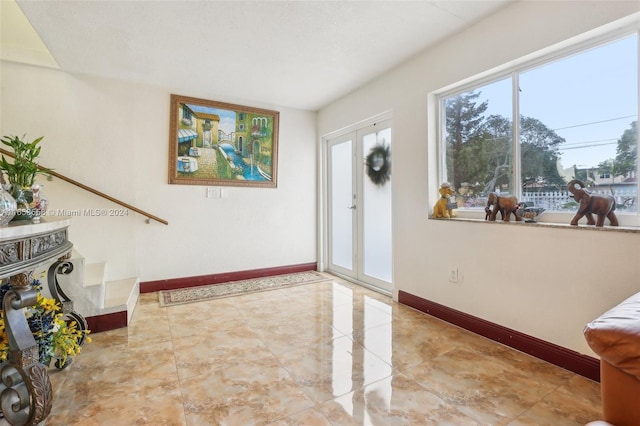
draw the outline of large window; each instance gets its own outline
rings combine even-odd
[[[638,115],[638,35],[634,34],[550,60],[527,64],[479,83],[440,96],[442,159],[442,180],[450,182],[457,191],[458,207],[483,208],[490,192],[514,195],[521,201],[527,201],[547,210],[560,211],[574,211],[578,206],[567,191],[567,183],[575,178],[583,181],[593,193],[613,194],[617,202],[617,212],[637,212],[638,183],[637,179]]]

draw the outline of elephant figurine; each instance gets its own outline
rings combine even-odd
[[[605,217],[608,218],[611,226],[618,226],[618,221],[614,211],[616,206],[615,197],[608,195],[591,194],[591,192],[585,189],[586,187],[585,183],[579,180],[575,179],[568,182],[568,189],[572,194],[575,201],[579,203],[578,211],[571,221],[570,225],[577,226],[579,220],[586,215],[588,225],[594,225],[597,227],[603,227]],[[597,221],[594,220],[593,214],[597,215]]]
[[[487,204],[485,208],[485,214],[486,212],[485,220],[494,221],[496,220],[497,213],[500,212],[502,220],[509,223],[511,214],[513,214],[517,222],[523,219],[516,214],[517,209],[520,207],[515,196],[500,196],[495,192],[491,192],[488,197]]]

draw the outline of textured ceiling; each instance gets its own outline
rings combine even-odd
[[[198,97],[204,92],[221,98],[243,100],[308,110],[317,110],[360,86],[442,39],[458,32],[513,0],[427,1],[169,1],[54,1],[17,0],[17,3],[62,70],[157,85],[168,88],[176,93]]]

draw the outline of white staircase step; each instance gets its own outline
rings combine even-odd
[[[128,315],[128,322],[130,322],[139,294],[139,279],[134,277],[115,281],[110,281],[105,283],[105,291],[104,310],[105,312],[109,311],[113,312],[126,310]]]
[[[108,281],[106,262],[86,262],[85,257],[74,248],[70,259],[74,266],[73,274],[67,275],[58,275],[62,290],[73,300],[75,312],[87,317],[91,317],[127,311],[127,324],[130,322],[139,296],[139,278],[131,278]]]
[[[106,265],[103,261],[98,263],[91,263],[85,265],[85,276],[84,285],[85,287],[104,284],[104,280]]]

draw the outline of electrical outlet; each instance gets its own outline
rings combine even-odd
[[[449,282],[454,283],[458,283],[458,269],[455,267],[451,267],[449,273]]]

